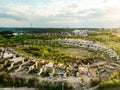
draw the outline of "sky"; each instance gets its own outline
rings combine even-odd
[[[120,27],[120,0],[0,0],[0,27],[30,27],[32,22],[32,27],[45,27],[43,28],[58,27],[62,28],[69,27],[74,27],[72,28],[79,27],[93,27],[97,28],[106,27]]]

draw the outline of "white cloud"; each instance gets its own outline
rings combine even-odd
[[[115,22],[117,26],[118,21],[120,21],[120,11],[119,13],[120,7],[119,5],[120,1],[118,0],[51,0],[51,1],[47,3],[41,2],[37,2],[33,4],[29,4],[25,3],[24,4],[18,3],[12,4],[10,3],[6,5],[0,5],[0,18],[10,18],[10,19],[7,19],[8,21],[11,19],[15,20],[16,20],[16,22],[20,22],[22,23],[24,22],[28,22],[32,21],[36,23],[40,23],[44,22],[44,26],[46,23],[46,27],[49,24],[54,26],[55,25],[73,24],[78,24],[89,23],[89,24],[94,23],[102,23],[107,22],[104,24],[109,23]],[[6,15],[6,17],[5,16],[3,17],[3,15]],[[21,22],[20,19],[23,20]],[[15,22],[14,22],[11,23],[15,23],[17,25]],[[42,21],[45,20],[47,21]],[[18,20],[17,18],[18,16]],[[1,19],[0,20],[1,22]]]
[[[27,23],[25,21],[21,21],[21,22],[11,19],[7,18],[0,18],[0,22],[3,22],[1,23],[0,23],[0,27],[5,27],[7,25],[9,27],[13,26],[14,27],[21,27],[25,25],[23,24]],[[29,26],[28,24],[27,26]]]

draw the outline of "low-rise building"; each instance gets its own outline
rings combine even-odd
[[[88,36],[88,30],[75,30],[72,32],[76,35],[87,36]]]

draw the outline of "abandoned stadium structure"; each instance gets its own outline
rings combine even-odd
[[[105,75],[108,76],[115,71],[118,67],[120,63],[119,58],[119,57],[116,52],[108,47],[104,46],[101,44],[95,44],[91,41],[78,39],[59,39],[58,42],[62,44],[71,45],[73,45],[81,47],[89,48],[95,50],[99,50],[107,54],[111,60],[108,62],[109,61],[100,61],[95,63],[89,64],[85,64],[81,63],[80,65],[67,65],[60,63],[50,62],[43,60],[37,60],[34,58],[30,58],[32,57],[25,56],[17,52],[11,48],[9,47],[1,47],[0,50],[0,66],[1,64],[4,68],[5,66],[4,70],[11,74],[22,72],[21,75],[22,77],[22,74],[29,75],[31,75],[30,74],[36,77],[41,77],[42,73],[43,73],[49,70],[49,75],[48,77],[52,79],[52,78],[57,77],[61,77],[61,81],[64,77],[64,79],[70,81],[69,78],[73,77],[75,81],[75,78],[78,82],[83,83],[85,83],[87,86],[90,82],[91,78],[98,77],[102,79],[103,79],[103,74],[107,74]],[[115,60],[113,60],[111,59],[115,58]],[[35,74],[31,74],[32,73],[33,73]],[[33,71],[35,72],[32,72]]]

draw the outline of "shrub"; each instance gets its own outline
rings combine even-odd
[[[4,73],[0,74],[0,85],[6,87],[22,87],[26,86],[26,79],[24,78],[11,77],[8,73]]]
[[[119,77],[119,72],[117,72],[113,73],[113,74],[110,78],[111,80],[116,79]]]
[[[39,81],[37,78],[30,78],[27,83],[27,86],[30,87],[36,87],[38,85]]]
[[[65,82],[63,83],[65,84],[61,84],[64,82],[54,82],[54,83],[46,81],[43,81],[43,82],[39,84],[38,89],[41,90],[62,90],[63,87],[64,89],[65,90],[73,90],[73,86],[72,85]],[[63,86],[62,87],[62,85],[63,85]]]
[[[104,81],[100,84],[100,88],[103,88],[116,86],[120,85],[120,84],[119,80],[113,79],[115,80],[108,80]]]
[[[41,76],[44,77],[48,77],[50,72],[48,69],[46,72],[42,72]]]
[[[97,85],[102,81],[98,78],[92,78],[91,81],[91,86],[93,86]]]
[[[39,51],[35,51],[33,52],[32,52],[34,56],[40,57],[39,56],[41,55]]]

